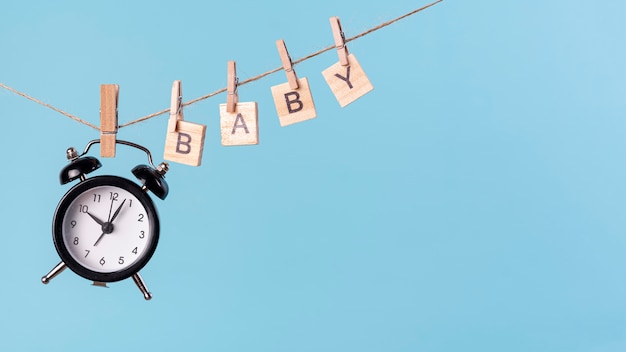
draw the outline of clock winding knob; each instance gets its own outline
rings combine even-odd
[[[68,160],[72,161],[78,158],[78,154],[76,149],[73,147],[71,147],[66,150],[66,156]]]
[[[169,171],[169,165],[167,162],[163,162],[159,164],[156,169],[157,173],[158,173],[163,176]]]

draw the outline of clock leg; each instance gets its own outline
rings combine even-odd
[[[142,293],[143,293],[145,300],[150,300],[152,297],[152,295],[148,290],[145,284],[145,283],[138,272],[132,276],[133,280]]]
[[[44,284],[48,284],[50,280],[57,276],[59,274],[65,269],[66,269],[66,264],[62,261],[54,267],[49,273],[41,278],[42,283]]]

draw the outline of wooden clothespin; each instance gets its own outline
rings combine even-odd
[[[100,94],[100,130],[101,134],[100,139],[100,149],[101,157],[115,157],[116,147],[116,135],[118,128],[118,107],[119,85],[115,84],[102,84]]]
[[[287,50],[286,45],[283,39],[280,39],[276,41],[277,48],[279,52],[280,57],[291,89],[295,90],[299,88],[298,79],[295,72],[291,58]]]
[[[258,107],[256,102],[239,102],[238,91],[239,80],[236,73],[236,65],[235,61],[228,61],[227,103],[219,105],[220,119],[220,125],[222,140],[222,145],[226,146],[245,145],[253,145],[258,144],[259,139],[258,124]]]
[[[335,45],[338,52],[339,59],[342,66],[349,66],[348,54],[348,50],[345,41],[345,36],[341,26],[339,18],[336,16],[330,18],[330,22],[333,35],[335,41]]]
[[[173,133],[177,132],[178,128],[178,121],[183,121],[184,119],[182,101],[182,82],[179,80],[174,80],[172,87],[171,97],[170,114],[170,118],[168,122],[168,132]]]
[[[236,106],[238,102],[238,95],[237,91],[238,85],[238,78],[236,74],[236,65],[235,61],[228,61],[227,90],[227,99],[226,112],[232,113],[236,111]]]
[[[164,153],[164,159],[170,161],[196,166],[200,166],[202,157],[206,126],[184,121],[182,96],[182,84],[180,80],[175,80],[172,85],[170,112],[170,116],[167,129]]]
[[[332,66],[321,72],[342,108],[349,104],[358,99],[373,89],[372,85],[353,53],[349,54],[346,44],[346,40],[338,17],[330,17],[330,22],[335,44],[339,58],[339,62],[334,63]]]

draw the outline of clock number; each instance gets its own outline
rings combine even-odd
[[[101,197],[101,195],[99,194],[95,194],[93,195],[94,197],[93,201],[96,202],[100,203]]]
[[[73,219],[70,223],[70,224],[73,229],[76,225],[78,223],[74,220]]]
[[[118,262],[120,265],[124,264],[124,257],[122,256],[120,256]]]
[[[119,194],[114,192],[110,192],[110,200],[115,201],[116,201],[119,195]]]
[[[74,237],[73,242],[74,245],[78,245],[79,243],[79,239],[78,237]]]
[[[86,205],[79,204],[79,212],[86,213],[88,213],[88,206]]]
[[[132,253],[137,254],[138,252],[138,247],[135,247],[132,251]]]
[[[140,233],[139,238],[142,239],[145,237],[145,231],[140,231]]]
[[[138,221],[139,222],[143,222],[144,214],[139,214]]]
[[[90,251],[91,250],[84,250],[88,253],[85,254],[85,258],[89,255]]]
[[[104,266],[105,262],[105,258],[103,257],[102,257],[99,262],[101,265],[102,266]]]
[[[132,207],[132,199],[129,199],[129,207]]]

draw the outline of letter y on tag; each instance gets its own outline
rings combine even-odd
[[[323,71],[322,74],[338,101],[341,107],[344,107],[371,91],[374,88],[354,55],[348,55],[349,65],[343,66],[338,62],[332,66]]]

